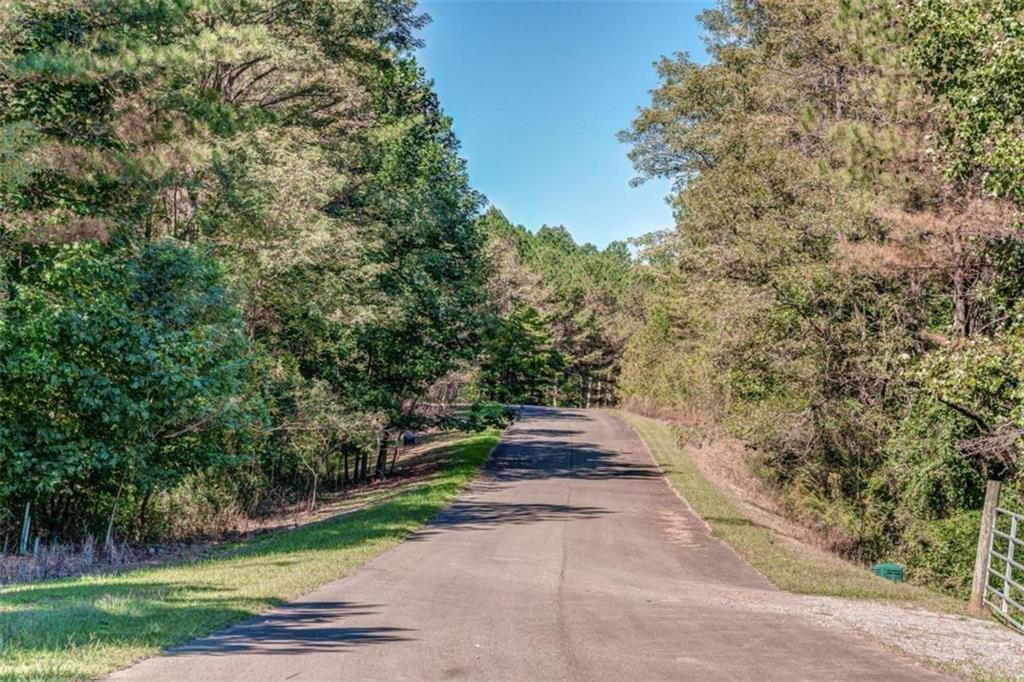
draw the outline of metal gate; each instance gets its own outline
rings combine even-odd
[[[997,508],[995,521],[989,544],[988,557],[988,578],[984,595],[984,601],[998,617],[1004,620],[1011,626],[1024,633],[1024,516],[1002,508]]]

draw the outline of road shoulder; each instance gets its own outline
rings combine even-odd
[[[793,542],[776,534],[774,530],[751,519],[738,501],[709,481],[686,453],[670,424],[623,411],[620,415],[639,434],[671,485],[711,530],[712,535],[725,542],[776,586],[788,593],[785,598],[741,604],[744,609],[756,608],[781,615],[800,613],[826,628],[857,632],[898,652],[913,656],[935,668],[977,680],[1024,680],[1024,639],[996,623],[967,617],[962,603],[918,586],[891,583],[874,577],[866,569],[815,550],[801,551]]]
[[[17,585],[0,589],[0,679],[93,679],[265,611],[347,575],[366,562],[398,544],[429,521],[470,482],[500,438],[494,431],[458,439],[450,448],[449,463],[430,478],[367,508],[288,531],[271,533],[233,547],[230,553],[197,562],[104,575]]]

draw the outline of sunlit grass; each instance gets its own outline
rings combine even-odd
[[[499,439],[496,432],[491,431],[461,439],[450,447],[450,459],[444,468],[426,482],[366,509],[288,531],[282,531],[234,545],[203,561],[118,574],[52,581],[0,588],[0,680],[91,679],[251,616],[347,574],[424,525],[467,484]]]

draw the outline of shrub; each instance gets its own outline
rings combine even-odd
[[[259,409],[249,396],[250,347],[244,335],[239,311],[225,289],[223,272],[203,250],[167,242],[154,244],[137,252],[93,242],[60,247],[21,272],[9,299],[0,301],[0,450],[0,504],[16,510],[31,500],[36,525],[70,535],[99,530],[118,504],[122,515],[131,508],[141,527],[152,494],[176,486],[188,473],[231,467],[259,440]]]
[[[965,597],[969,594],[980,522],[980,512],[975,510],[959,512],[947,518],[930,521],[918,521],[909,528],[906,535],[906,543],[902,553],[902,560],[907,566],[909,578],[915,582],[926,584],[950,593]]]

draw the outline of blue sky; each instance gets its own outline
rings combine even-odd
[[[427,45],[417,56],[433,80],[445,112],[453,117],[473,184],[512,220],[534,230],[542,224],[564,224],[578,240],[600,245],[672,226],[671,212],[663,200],[668,191],[667,182],[651,181],[636,189],[628,183],[635,174],[626,155],[628,147],[616,140],[616,132],[629,126],[638,106],[647,104],[657,81],[652,63],[661,55],[683,50],[699,61],[705,59],[696,17],[711,2],[506,2],[491,0],[425,0],[420,7],[434,18],[422,35]]]

